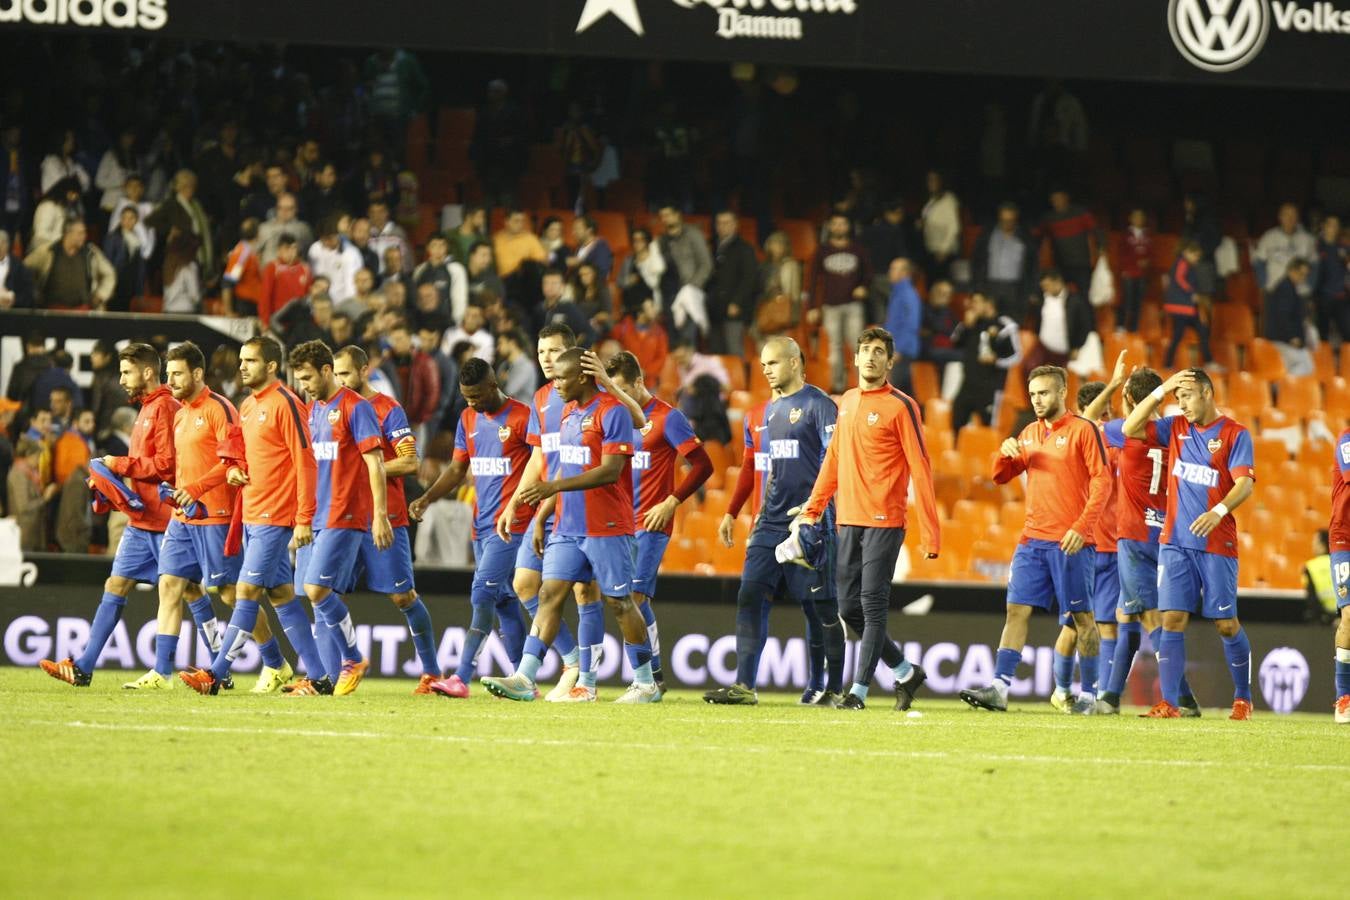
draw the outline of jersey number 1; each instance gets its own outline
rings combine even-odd
[[[1152,476],[1148,493],[1151,495],[1157,495],[1160,486],[1162,474],[1163,450],[1159,448],[1148,449],[1147,456],[1153,463]]]

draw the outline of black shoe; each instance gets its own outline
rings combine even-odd
[[[812,705],[829,708],[836,708],[842,700],[842,696],[838,692],[828,691],[822,691],[814,701]]]
[[[664,697],[667,691],[666,683],[660,678],[656,678],[655,683],[657,688],[658,694]]]
[[[705,702],[718,705],[757,705],[758,701],[755,691],[739,683],[730,686],[706,692],[703,696]]]
[[[810,688],[806,688],[799,699],[798,705],[807,706],[814,705],[824,692]]]
[[[861,710],[865,709],[865,704],[862,698],[851,692],[844,696],[842,700],[836,704],[835,708],[843,710]]]
[[[910,709],[917,691],[926,682],[926,673],[920,665],[912,665],[910,676],[902,682],[896,682],[895,687],[896,701],[894,709],[903,712]]]
[[[996,688],[991,685],[987,687],[974,690],[964,690],[959,692],[959,698],[974,708],[995,711],[1007,711],[1007,700],[998,692]]]
[[[227,673],[221,681],[218,689],[229,691],[235,689],[235,684],[232,677],[232,674]]]
[[[312,683],[317,692],[322,695],[333,695],[334,691],[334,686],[332,681],[326,675],[322,680],[314,681]]]

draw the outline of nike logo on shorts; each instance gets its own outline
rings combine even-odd
[[[224,573],[211,573],[209,577],[212,579],[223,577]]]
[[[1219,611],[1223,611],[1231,608],[1231,604],[1227,605],[1218,607]]]
[[[407,581],[406,579],[395,582],[395,587],[399,587],[403,585]]]
[[[321,579],[327,579],[333,577],[332,575],[328,574],[322,574],[318,577]]]
[[[809,588],[811,593],[816,593],[822,590],[824,588],[821,586]]]
[[[499,583],[489,581],[485,581],[485,585],[489,587],[495,586]]]
[[[625,582],[624,584],[620,584],[613,586],[612,590],[619,591],[626,589],[628,585]]]
[[[250,571],[246,573],[248,577],[253,577],[260,576],[261,572]]]

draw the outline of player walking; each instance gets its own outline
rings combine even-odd
[[[1335,722],[1350,725],[1350,427],[1339,435],[1333,472],[1332,513],[1328,534],[1328,546],[1331,552],[1333,581],[1339,618],[1335,639]]]

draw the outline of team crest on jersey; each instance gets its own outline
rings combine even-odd
[[[590,428],[593,424],[593,416],[589,416],[584,417],[582,421],[582,428]]]
[[[879,420],[879,414],[875,412],[871,412],[867,417],[867,424],[870,426],[875,425]]]
[[[1222,448],[1223,442],[1221,439],[1216,438],[1208,440],[1207,447],[1210,453],[1216,453]]]
[[[500,426],[497,431],[499,441],[506,442],[509,438],[511,434],[509,427],[505,426]]]
[[[1062,448],[1066,447],[1067,443],[1067,436],[1060,436],[1056,438],[1056,448]]]
[[[257,417],[257,421],[261,423],[265,421],[266,415],[265,410],[260,410]]]
[[[790,424],[796,424],[801,418],[803,411],[801,408],[794,408],[790,410],[789,419]]]
[[[649,420],[641,427],[640,432],[644,437],[648,435],[651,431],[653,427],[653,422]]]
[[[194,422],[194,426],[199,429],[203,427],[205,423],[204,417],[198,416]]]
[[[331,424],[337,424],[341,416],[340,409],[335,408],[328,411],[327,416],[328,422]]]

